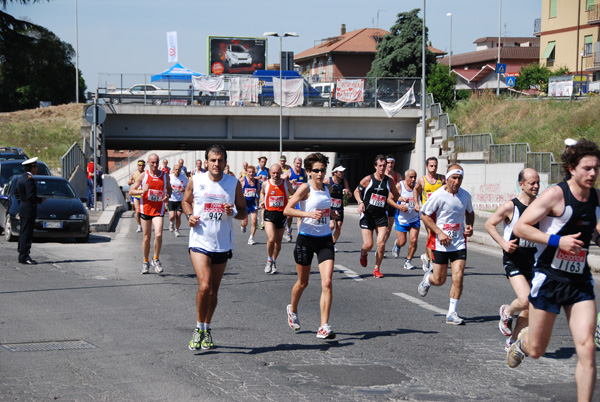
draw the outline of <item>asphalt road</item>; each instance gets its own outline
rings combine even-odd
[[[499,250],[470,243],[464,290],[458,309],[467,324],[463,327],[444,324],[448,303],[449,283],[440,288],[432,288],[426,298],[419,297],[416,289],[424,271],[402,269],[403,259],[386,258],[382,266],[383,280],[371,277],[374,254],[370,252],[368,269],[359,265],[360,232],[355,214],[348,213],[338,248],[334,278],[334,297],[330,323],[338,336],[333,342],[315,338],[319,323],[320,282],[315,260],[311,281],[300,302],[299,313],[302,329],[296,333],[287,326],[286,307],[296,275],[292,255],[293,243],[285,243],[278,263],[279,275],[267,275],[263,271],[266,260],[265,233],[258,230],[254,247],[246,244],[247,236],[236,229],[236,248],[225,275],[212,328],[216,349],[208,351],[190,351],[187,346],[195,323],[195,296],[198,285],[187,253],[188,229],[184,227],[181,238],[175,238],[165,225],[162,257],[165,273],[141,276],[141,235],[135,233],[135,223],[128,211],[119,221],[116,232],[91,235],[91,243],[83,245],[65,242],[34,242],[32,256],[40,262],[36,267],[17,264],[16,244],[0,241],[0,400],[133,400],[156,401],[325,400],[348,401],[394,400],[429,401],[575,401],[574,373],[576,357],[563,312],[557,321],[547,353],[537,361],[528,358],[518,369],[508,369],[503,347],[505,339],[498,330],[498,307],[515,297],[502,271]],[[423,251],[424,237],[418,244]]]

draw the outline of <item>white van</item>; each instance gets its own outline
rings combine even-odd
[[[335,82],[329,83],[315,83],[311,85],[314,88],[319,92],[322,99],[327,99],[322,106],[326,107],[330,107],[329,100],[330,98],[332,104],[336,104],[335,97]]]

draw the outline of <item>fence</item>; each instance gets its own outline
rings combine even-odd
[[[551,164],[555,162],[554,155],[549,152],[529,152],[527,155],[527,167],[532,168],[542,173],[551,173]]]
[[[62,156],[61,161],[62,174],[63,178],[68,180],[77,167],[80,166],[85,167],[86,157],[79,145],[75,142],[66,153]]]
[[[527,156],[530,151],[529,144],[527,143],[514,143],[510,144],[490,144],[489,163],[523,163],[527,162]]]
[[[493,144],[493,139],[491,133],[487,133],[483,134],[456,135],[454,139],[455,152],[477,152],[488,151],[491,144]]]

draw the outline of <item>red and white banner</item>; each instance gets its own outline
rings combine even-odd
[[[364,79],[346,80],[348,79],[336,79],[336,91],[335,96],[337,100],[344,102],[360,102],[364,101]]]
[[[177,34],[176,30],[171,32],[167,32],[168,54],[168,62],[177,62],[178,60],[178,53],[177,38]]]

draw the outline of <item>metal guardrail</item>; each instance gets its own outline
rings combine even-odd
[[[485,133],[483,134],[456,135],[454,139],[455,152],[477,152],[488,151],[490,146],[493,142],[492,133]]]
[[[443,113],[439,115],[438,120],[438,127],[444,131],[449,123],[449,117],[447,113]]]
[[[551,163],[555,162],[554,155],[549,152],[529,152],[527,155],[527,162],[526,166],[534,169],[541,173],[551,173]]]
[[[61,169],[63,178],[68,180],[77,167],[78,166],[85,166],[86,157],[85,156],[79,145],[75,142],[66,153],[62,156],[61,161]]]
[[[525,163],[527,160],[527,155],[530,151],[529,143],[512,143],[510,144],[494,144],[490,145],[489,163]]]
[[[561,162],[551,162],[550,167],[550,173],[549,182],[552,184],[557,183],[561,181],[563,177],[563,172],[564,174],[562,167],[563,163]]]
[[[458,134],[457,128],[456,124],[452,123],[447,125],[447,138],[450,139],[454,139]]]
[[[431,106],[431,116],[429,117],[436,119],[434,118],[438,118],[439,115],[442,114],[442,109],[440,104],[438,103],[432,103]]]

